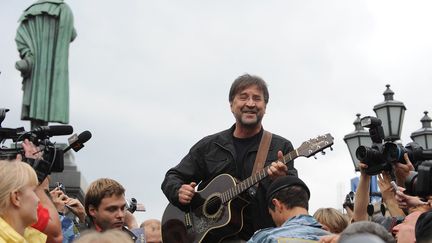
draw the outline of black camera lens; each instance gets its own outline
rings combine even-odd
[[[359,160],[368,165],[375,163],[381,163],[381,152],[377,149],[373,147],[359,146],[356,151],[356,156]]]
[[[384,145],[383,154],[386,161],[393,162],[404,162],[404,160],[403,156],[406,151],[406,149],[401,145],[394,143],[389,142]]]
[[[358,160],[359,158],[359,160],[364,162],[364,161],[367,157],[368,149],[370,149],[364,146],[359,146],[356,150],[356,156]]]
[[[372,147],[360,146],[358,147],[356,151],[356,155],[357,159],[364,163],[368,166],[366,170],[365,168],[365,173],[369,175],[374,175],[378,174],[382,171],[384,170],[388,171],[391,169],[391,165],[384,160],[382,154],[382,147],[378,145],[373,145]]]

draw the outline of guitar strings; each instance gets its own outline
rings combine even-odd
[[[217,205],[218,204],[223,204],[235,197],[229,196],[231,191],[232,195],[234,195],[239,194],[245,191],[251,187],[255,184],[260,180],[264,178],[268,175],[267,170],[269,166],[267,166],[253,176],[241,182],[234,187],[222,193],[220,197],[212,197],[212,198],[208,200],[207,205],[209,207],[213,207]],[[251,181],[258,181],[252,185],[248,185],[250,180]],[[224,202],[223,198],[229,199]],[[203,205],[202,204],[201,206],[197,208],[203,207]]]

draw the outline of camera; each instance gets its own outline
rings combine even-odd
[[[129,212],[133,214],[136,211],[146,211],[145,206],[142,204],[137,202],[136,198],[126,199],[126,208]]]
[[[63,150],[55,146],[55,144],[48,139],[53,136],[67,135],[73,132],[73,127],[68,125],[46,126],[42,126],[26,132],[23,127],[17,128],[5,128],[1,127],[1,123],[4,119],[8,110],[9,109],[0,109],[0,143],[3,143],[10,138],[14,142],[14,146],[11,149],[3,146],[0,147],[0,159],[7,160],[14,160],[19,153],[23,156],[23,161],[31,165],[35,170],[40,182],[44,180],[46,176],[53,172],[62,172],[64,168]],[[26,158],[23,147],[18,142],[25,140],[23,139],[27,139],[40,148],[43,155],[41,159]]]
[[[422,197],[432,196],[432,160],[428,160],[422,162],[418,167],[417,172],[411,171],[409,176],[406,178],[405,183],[406,190],[405,193],[411,195]]]
[[[391,171],[391,166],[386,160],[384,156],[384,147],[383,143],[384,137],[384,132],[381,120],[375,117],[370,116],[366,116],[360,120],[362,126],[368,128],[371,139],[373,143],[371,147],[359,146],[356,150],[356,158],[369,166],[365,171],[367,175],[374,175],[379,174],[382,170]]]
[[[342,206],[344,207],[342,208],[346,208],[347,207],[351,209],[352,211],[354,207],[354,193],[355,192],[351,191],[345,196],[345,200]]]
[[[409,143],[404,147],[403,145],[389,142],[385,144],[384,149],[384,156],[386,160],[392,162],[399,161],[404,162],[403,154],[407,153],[409,158],[416,170],[420,164],[424,161],[428,160],[432,160],[432,150],[425,150],[418,144],[414,142]]]

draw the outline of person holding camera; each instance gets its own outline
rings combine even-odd
[[[65,193],[65,187],[60,183],[57,187],[50,191],[51,198],[58,212],[61,223],[62,229],[63,239],[63,243],[73,242],[75,238],[79,238],[79,230],[85,223],[85,218],[86,216],[84,207],[78,199],[68,197]]]
[[[86,216],[84,207],[78,199],[72,198],[66,195],[64,191],[58,187],[57,187],[50,191],[50,193],[51,197],[56,208],[60,215],[65,215],[68,211],[72,213],[77,217],[78,217],[79,222],[85,222],[85,218]]]
[[[46,242],[47,237],[46,235],[30,226],[38,221],[38,217],[37,209],[38,207],[39,199],[35,192],[38,184],[38,180],[35,172],[30,165],[16,161],[9,161],[1,160],[0,165],[0,242],[8,243],[9,242],[26,242],[39,243]]]
[[[407,213],[411,213],[415,211],[422,211],[424,212],[430,210],[432,206],[432,195],[424,196],[422,199],[418,196],[414,196],[415,193],[411,187],[409,191],[405,187],[407,180],[411,175],[411,173],[416,173],[414,171],[414,167],[410,161],[408,155],[404,153],[404,159],[405,157],[406,164],[397,163],[395,166],[395,173],[396,177],[399,182],[398,183],[399,187],[395,189],[395,198],[398,204],[399,208],[406,210]],[[417,185],[418,188],[423,185]],[[411,182],[407,184],[414,184]],[[413,193],[414,195],[408,195]]]
[[[89,220],[88,228],[101,232],[112,229],[121,230],[127,233],[135,243],[145,243],[145,236],[142,228],[129,229],[127,223],[130,222],[135,222],[128,217],[134,218],[132,214],[126,208],[125,190],[123,186],[115,180],[107,178],[100,178],[90,184],[85,196],[85,210]]]

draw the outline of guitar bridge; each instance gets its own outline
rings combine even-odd
[[[189,213],[185,213],[185,221],[184,219],[186,227],[187,228],[189,229],[192,228],[192,222],[190,213],[188,212]]]

